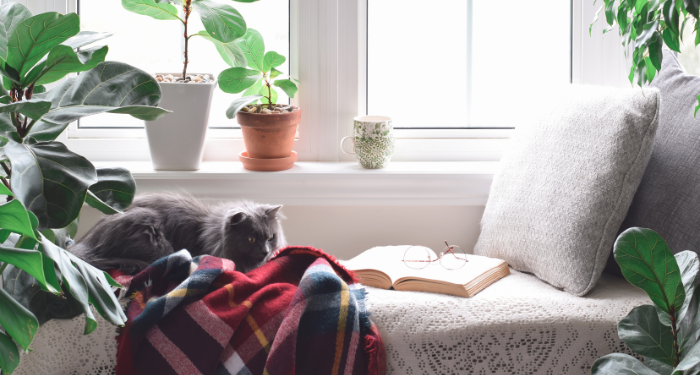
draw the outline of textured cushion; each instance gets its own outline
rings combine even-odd
[[[675,253],[685,250],[700,252],[700,183],[700,117],[693,117],[694,108],[697,103],[696,97],[700,92],[700,77],[686,74],[672,52],[664,50],[662,69],[651,85],[660,89],[661,101],[658,129],[651,158],[628,213],[619,232],[631,227],[640,227],[649,228],[659,233],[667,242],[671,250]],[[619,274],[619,268],[611,256],[608,269],[614,270]]]
[[[368,309],[385,343],[388,374],[482,374],[591,375],[591,367],[597,358],[615,352],[633,354],[618,337],[617,324],[634,307],[651,302],[645,293],[621,278],[605,275],[586,298],[576,297],[556,289],[529,275],[513,271],[511,275],[501,279],[472,298],[464,298],[430,293],[406,292],[368,288]]]
[[[595,285],[602,272],[619,228],[626,214],[649,159],[658,121],[659,93],[654,89],[621,89],[586,86],[571,86],[542,99],[546,106],[529,126],[521,127],[510,149],[501,161],[502,169],[495,177],[481,223],[481,233],[474,250],[475,254],[504,259],[515,269],[533,274],[552,285],[575,295],[584,295]]]

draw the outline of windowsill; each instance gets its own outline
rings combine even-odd
[[[246,199],[291,205],[445,205],[485,205],[492,179],[498,167],[498,162],[475,162],[392,162],[386,168],[375,170],[364,169],[355,162],[297,162],[291,170],[277,172],[256,172],[245,170],[240,162],[203,162],[200,171],[155,171],[149,162],[95,162],[96,167],[119,166],[128,168],[136,178],[139,193],[162,191],[186,192],[199,196],[214,199]]]

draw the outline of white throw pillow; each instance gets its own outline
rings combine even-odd
[[[515,269],[533,274],[549,284],[578,296],[584,295],[593,288],[600,277],[620,226],[626,215],[650,157],[657,125],[660,96],[656,89],[622,89],[575,85],[553,92],[550,98],[543,98],[537,117],[519,129],[512,146],[501,161],[502,168],[495,177],[481,223],[481,234],[474,250],[474,254],[504,259]]]

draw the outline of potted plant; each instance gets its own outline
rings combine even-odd
[[[27,308],[27,301],[38,294],[70,299],[86,317],[85,334],[90,333],[97,326],[90,304],[108,321],[116,325],[123,325],[126,319],[110,287],[119,285],[105,273],[91,266],[64,249],[66,236],[74,233],[83,202],[106,213],[116,213],[131,203],[135,188],[131,174],[123,169],[97,169],[85,158],[72,152],[55,140],[68,124],[85,116],[108,112],[126,114],[145,120],[155,120],[168,112],[157,106],[161,95],[160,86],[152,76],[129,65],[117,62],[103,62],[109,47],[84,47],[110,35],[80,31],[80,20],[76,14],[43,13],[33,16],[28,9],[17,3],[7,3],[0,8],[0,73],[6,88],[0,97],[0,191],[3,198],[0,207],[0,274],[11,272],[22,274],[41,292],[29,295],[10,288],[6,282],[0,290],[0,367],[3,374],[11,374],[20,361],[17,345],[27,351],[42,319]],[[64,79],[67,74],[83,71],[78,77]],[[54,88],[48,91],[44,85],[55,82]]]
[[[281,170],[291,168],[297,156],[292,150],[297,127],[301,120],[301,109],[295,106],[277,104],[278,94],[273,86],[282,89],[290,98],[294,97],[298,89],[292,78],[282,78],[282,73],[275,68],[287,61],[285,57],[274,51],[265,52],[264,40],[259,32],[249,28],[244,37],[236,42],[245,55],[248,68],[242,67],[233,67],[225,70],[218,76],[218,83],[221,90],[227,93],[243,93],[243,97],[233,101],[226,113],[229,119],[236,118],[242,130],[246,151],[240,154],[240,158],[246,168],[256,170]]]
[[[594,364],[591,371],[592,375],[613,374],[642,374],[646,375],[697,374],[700,366],[700,288],[696,288],[696,280],[700,265],[697,254],[689,249],[673,255],[664,240],[653,230],[641,228],[630,228],[621,234],[615,242],[613,254],[622,271],[623,276],[631,283],[645,291],[654,305],[644,305],[636,307],[618,323],[618,336],[636,354],[638,358],[622,353],[613,353],[600,358]]]
[[[158,120],[146,121],[146,129],[153,166],[158,170],[198,170],[201,162],[208,124],[208,118],[215,84],[214,75],[210,72],[188,73],[189,53],[188,48],[191,37],[200,37],[213,43],[225,62],[232,67],[245,66],[246,60],[243,52],[235,41],[245,35],[247,28],[245,21],[239,12],[231,6],[210,0],[122,0],[123,7],[129,11],[161,20],[169,20],[180,21],[184,28],[183,38],[184,52],[183,68],[181,72],[156,72],[156,77],[161,86],[163,94],[161,105],[165,108],[173,109],[173,113]],[[188,23],[193,11],[199,15],[205,30],[189,34]],[[233,0],[241,2],[251,2],[257,0]],[[181,7],[181,13],[173,3]]]

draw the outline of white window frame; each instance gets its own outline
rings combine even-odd
[[[303,109],[302,122],[299,129],[300,137],[294,145],[301,161],[352,161],[354,157],[344,154],[339,147],[341,138],[352,134],[352,117],[366,112],[366,80],[367,0],[290,0],[290,74],[301,79],[299,94],[292,102]],[[396,130],[396,152],[393,160],[412,161],[481,161],[498,160],[503,150],[507,147],[514,130],[501,129],[408,130]],[[621,50],[620,38],[614,33],[602,36],[603,20],[593,27],[592,37],[588,35],[588,27],[597,9],[591,0],[572,0],[572,82],[576,84],[589,84],[627,86],[626,78],[629,66]],[[73,125],[59,139],[70,148],[94,161],[126,161],[149,160],[148,147],[143,130],[78,129]],[[235,129],[211,129],[208,134],[204,159],[212,161],[236,161],[238,153],[245,148],[239,130]],[[76,0],[18,0],[36,13],[45,11],[76,12]]]

